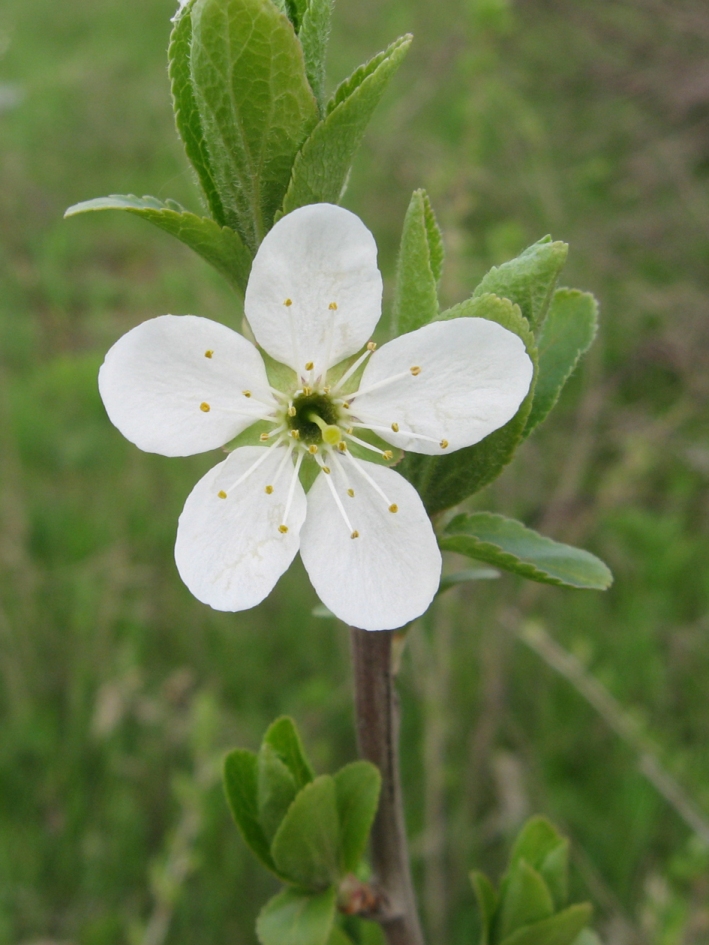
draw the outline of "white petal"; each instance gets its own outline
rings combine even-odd
[[[300,530],[306,514],[306,498],[302,486],[296,481],[285,533],[280,532],[293,470],[292,462],[287,462],[276,481],[276,475],[286,448],[243,447],[236,450],[201,479],[188,497],[179,520],[175,552],[175,559],[181,578],[195,597],[218,611],[238,611],[253,607],[265,598],[291,563],[298,550]],[[233,487],[260,460],[259,464],[243,482]],[[220,490],[227,493],[227,499],[219,497]],[[268,485],[273,486],[272,494],[265,492]]]
[[[275,407],[275,401],[269,390],[263,361],[255,346],[227,327],[204,317],[165,315],[145,322],[128,332],[109,351],[99,374],[99,390],[110,419],[126,438],[143,450],[169,456],[191,455],[222,446]]]
[[[463,317],[447,321],[435,322],[390,341],[375,352],[367,364],[360,385],[361,391],[401,374],[401,378],[355,398],[350,412],[372,426],[388,442],[403,449],[437,456],[476,443],[506,423],[514,416],[529,390],[533,374],[533,364],[520,337],[496,323],[485,319]],[[431,439],[407,437],[407,430]],[[398,425],[400,433],[392,430],[392,424]],[[446,441],[448,445],[442,449],[440,443]]]
[[[316,204],[297,209],[280,220],[265,237],[254,260],[245,298],[245,314],[259,344],[277,361],[287,364],[302,375],[308,362],[314,363],[313,376],[317,378],[333,365],[359,350],[369,340],[381,314],[382,278],[377,266],[377,249],[373,236],[358,217],[343,208],[328,204]]]
[[[433,530],[417,492],[403,477],[389,468],[365,462],[360,465],[385,494],[388,502],[348,464],[348,484],[334,469],[330,478],[320,473],[307,496],[308,514],[301,535],[301,555],[312,584],[323,603],[338,617],[351,625],[368,630],[385,630],[397,628],[418,617],[428,608],[439,585],[441,557]],[[333,479],[350,522],[359,535],[353,539],[328,486],[327,478]],[[354,499],[346,494],[348,485],[355,491]],[[395,503],[399,511],[389,512],[389,503]]]

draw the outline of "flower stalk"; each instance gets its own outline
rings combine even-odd
[[[392,661],[392,634],[388,632],[371,632],[351,628],[351,640],[353,659],[357,739],[360,756],[376,765],[381,773],[382,787],[379,807],[371,834],[371,853],[377,888],[380,894],[379,908],[370,917],[379,922],[384,931],[389,945],[424,945],[411,874],[399,769],[399,699],[395,688]]]

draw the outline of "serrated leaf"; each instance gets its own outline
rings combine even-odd
[[[522,437],[533,399],[534,379],[528,394],[515,416],[507,424],[478,443],[445,456],[431,457],[408,453],[397,468],[417,489],[430,515],[452,507],[492,482],[510,461]],[[509,300],[487,295],[465,301],[441,314],[440,319],[459,317],[482,317],[495,321],[521,337],[536,368],[537,356],[534,338],[518,307]]]
[[[497,893],[493,885],[483,873],[475,871],[470,873],[470,879],[477,898],[481,919],[481,937],[479,945],[491,945],[490,935],[494,918],[499,902]]]
[[[586,924],[590,921],[592,910],[589,904],[580,904],[571,907],[552,917],[520,929],[502,941],[500,945],[573,945]]]
[[[259,915],[256,926],[257,935],[262,945],[327,945],[333,927],[335,915],[336,892],[333,887],[323,892],[316,894],[290,889],[284,890],[269,901]]]
[[[257,758],[255,753],[242,749],[235,749],[226,756],[224,763],[224,787],[229,807],[245,842],[265,867],[280,876],[270,852],[269,844],[259,820]]]
[[[226,218],[213,176],[201,121],[192,86],[190,63],[190,51],[192,36],[191,8],[195,5],[193,0],[177,14],[168,49],[168,68],[177,130],[185,148],[186,154],[196,173],[214,220],[221,226],[226,225]]]
[[[270,745],[277,753],[289,769],[299,790],[314,779],[314,772],[306,755],[298,732],[292,719],[284,716],[272,723],[264,737],[264,744]]]
[[[381,777],[377,768],[371,763],[364,761],[356,761],[342,768],[334,777],[336,789],[336,797],[339,820],[340,846],[340,869],[342,873],[355,872],[365,851],[371,827],[377,810],[381,785]]]
[[[270,745],[263,744],[258,754],[257,769],[257,789],[259,820],[268,843],[272,841],[277,831],[297,793],[296,782],[289,769]]]
[[[435,319],[439,311],[437,287],[441,272],[443,257],[442,238],[434,216],[428,196],[424,190],[414,191],[405,217],[398,259],[392,316],[394,337],[417,329]]]
[[[502,943],[513,933],[525,926],[544,920],[553,915],[554,907],[551,895],[539,873],[524,860],[518,860],[508,871],[502,884],[500,892],[500,904],[495,923],[495,940]]]
[[[567,244],[560,242],[554,242],[547,236],[532,245],[516,258],[490,270],[473,293],[473,298],[490,293],[509,299],[519,305],[522,312],[535,331],[541,327],[552,299],[560,273],[566,261],[568,250]]]
[[[596,300],[591,294],[569,289],[559,289],[555,293],[547,316],[538,339],[539,369],[533,404],[525,431],[525,436],[529,435],[536,426],[543,421],[556,403],[565,384],[573,372],[581,356],[588,350],[596,335],[598,308]]]
[[[298,153],[280,216],[307,204],[322,202],[339,203],[354,155],[360,144],[368,123],[390,80],[398,68],[413,38],[407,35],[399,39],[365,66],[361,67],[339,87],[328,104],[325,117],[314,129]]]
[[[569,843],[546,817],[536,815],[527,821],[514,844],[510,857],[510,865],[514,866],[519,860],[523,859],[541,874],[553,897],[555,908],[559,909],[565,906],[568,895],[568,867]]]
[[[306,889],[316,890],[323,889],[337,881],[339,874],[339,820],[337,806],[335,780],[326,775],[317,778],[303,789],[296,797],[274,838],[271,848],[273,860],[279,870],[291,882]]]
[[[192,10],[193,36],[191,50],[192,85],[209,154],[213,177],[221,197],[227,223],[240,234],[249,248],[254,252],[271,226],[286,192],[296,154],[318,120],[319,110],[305,74],[303,53],[290,21],[268,0],[197,0]]]
[[[79,203],[69,208],[65,213],[66,218],[89,212],[104,210],[122,210],[143,218],[183,242],[209,263],[243,296],[251,268],[252,256],[237,233],[228,227],[222,227],[213,220],[193,214],[174,202],[163,203],[155,198],[147,196],[140,198],[133,195],[113,195]]]
[[[473,568],[453,573],[442,577],[438,589],[437,596],[452,588],[460,584],[480,580],[488,580],[497,579],[501,576],[500,572],[492,568]]]
[[[299,37],[303,50],[307,78],[318,102],[322,108],[324,104],[325,86],[325,64],[334,0],[309,0],[300,28]]]
[[[613,581],[610,571],[602,561],[587,551],[554,541],[528,528],[519,522],[497,514],[481,512],[468,515],[464,514],[455,517],[449,524],[439,542],[441,549],[456,552],[539,582],[582,589],[606,590]]]

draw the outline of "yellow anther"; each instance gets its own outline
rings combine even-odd
[[[213,358],[214,351],[212,350],[206,350],[204,356],[209,359]]]
[[[293,417],[296,416],[296,409],[292,404],[288,409],[287,413],[289,417]]]
[[[325,474],[329,475],[331,473],[331,469],[327,466],[322,466],[322,470]]]
[[[377,348],[377,344],[375,342],[369,341],[366,346],[367,348],[370,352],[374,352]]]
[[[278,529],[280,533],[285,534],[288,532],[288,526],[281,524]]]
[[[313,370],[314,366],[314,362],[310,361],[305,364],[305,371],[309,371]]]
[[[252,392],[249,390],[246,390],[242,391],[242,393],[246,398],[250,398],[252,396]]]
[[[265,433],[261,433],[259,439],[263,442],[267,441],[270,437],[269,433],[263,432]]]
[[[209,412],[211,408],[209,404],[203,401],[200,405],[200,410],[205,413]]]
[[[337,310],[338,306],[336,302],[331,302],[329,305],[329,310],[333,310],[331,311]]]
[[[308,450],[310,454],[314,455],[318,452],[318,448],[316,444],[311,444],[308,448]]]
[[[267,485],[265,488],[265,493],[269,495],[273,494],[274,488],[272,485]]]
[[[309,396],[312,394],[312,390],[309,386],[304,386],[303,389],[303,395],[305,396]]]
[[[356,530],[354,530],[351,534],[351,538],[354,539],[358,538],[359,536],[359,532]]]
[[[218,497],[221,499],[225,499],[227,498],[227,494],[225,491],[221,490],[218,493]]]
[[[410,369],[411,374],[414,376],[418,376],[421,372],[421,367],[419,366],[412,366]]]
[[[324,386],[323,389],[323,393],[328,394],[329,394],[331,390],[330,386]]]
[[[383,452],[383,458],[388,461],[392,460],[394,455],[392,451],[388,450]]]
[[[342,452],[346,452],[347,448],[347,446],[345,442],[344,441],[340,441],[337,445],[339,451]]]
[[[353,432],[353,427],[348,427],[350,428],[346,428],[346,433],[351,435]]]
[[[300,434],[299,430],[295,429],[294,429],[290,431],[290,435],[293,439],[297,440],[300,438]]]
[[[449,446],[449,442],[444,439],[440,441],[440,447],[441,449],[445,449]]]
[[[398,511],[398,505],[394,504],[391,504],[388,509],[390,513],[397,513]]]
[[[391,424],[391,427],[392,431],[396,433],[399,432],[399,424],[395,422]]]
[[[350,409],[351,405],[351,404],[347,402],[342,404],[343,409]]]
[[[290,298],[286,298],[288,299],[284,300],[284,306],[289,307],[293,304],[291,299]]]
[[[355,496],[355,493],[353,489],[349,488],[347,491],[348,496],[353,497]]]

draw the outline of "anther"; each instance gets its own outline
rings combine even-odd
[[[388,450],[387,450],[382,453],[383,458],[388,461],[392,460],[394,455],[392,451]]]
[[[318,452],[318,448],[316,444],[311,444],[308,448],[308,452],[313,455],[314,455]]]
[[[396,504],[391,504],[388,509],[390,513],[397,513],[398,511],[398,505]]]
[[[309,396],[312,394],[312,390],[309,386],[304,386],[302,391],[304,396]]]
[[[269,495],[273,494],[274,488],[272,485],[267,485],[265,488],[265,493]]]
[[[292,429],[289,434],[293,439],[298,440],[300,439],[300,434],[299,430],[295,429]]]
[[[399,424],[395,422],[391,424],[391,427],[392,431],[396,433],[399,432]]]
[[[286,298],[288,299],[284,300],[284,306],[289,307],[293,304],[291,299],[290,298]]]
[[[289,417],[293,417],[296,416],[296,409],[292,404],[288,409],[287,413]]]
[[[321,467],[323,472],[328,475],[331,473],[331,469],[327,466],[324,465]]]
[[[356,530],[354,530],[351,534],[351,538],[354,539],[358,538],[359,536],[359,532]]]
[[[259,438],[261,442],[265,442],[266,441],[270,438],[270,434],[265,432],[264,432],[262,433],[261,433]]]
[[[440,441],[440,445],[441,449],[446,449],[450,443],[446,440],[444,439]]]
[[[344,453],[347,449],[347,445],[344,441],[340,441],[337,445],[339,451]]]
[[[410,369],[410,373],[414,376],[418,376],[421,372],[421,367],[419,366],[412,366]]]
[[[252,392],[249,390],[243,390],[242,393],[244,397],[249,398],[252,396]]]
[[[209,359],[213,358],[214,351],[212,350],[206,350],[204,356]]]
[[[313,370],[314,366],[314,362],[310,361],[305,364],[305,371],[309,371]]]
[[[200,405],[200,410],[205,413],[209,412],[211,408],[209,404],[203,401]]]
[[[227,494],[225,491],[221,490],[218,493],[218,497],[221,499],[225,499],[227,498]]]
[[[337,310],[338,306],[336,302],[331,302],[328,307],[329,307],[329,310],[333,310],[331,311]]]
[[[281,524],[278,529],[280,533],[285,534],[288,532],[288,526]]]
[[[352,497],[353,498],[355,497],[355,493],[353,489],[351,488],[350,487],[347,491],[348,496]]]
[[[368,351],[373,352],[376,350],[377,346],[378,345],[374,342],[371,341],[367,343],[366,347]]]

